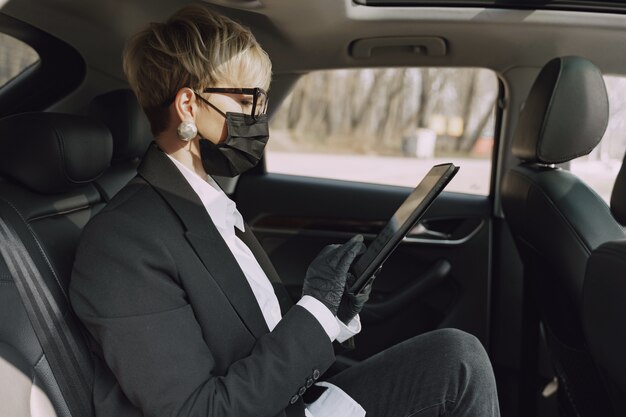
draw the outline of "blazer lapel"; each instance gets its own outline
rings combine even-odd
[[[209,273],[218,284],[241,319],[252,334],[257,338],[269,331],[257,301],[244,274],[239,265],[219,233],[198,196],[185,179],[170,159],[153,143],[147,151],[141,164],[138,168],[138,174],[155,188],[181,220],[186,230],[185,236]]]
[[[274,267],[265,251],[247,223],[244,223],[245,232],[241,232],[239,229],[235,228],[236,235],[246,244],[271,282],[280,305],[282,315],[285,315],[288,310],[293,306],[293,302]]]

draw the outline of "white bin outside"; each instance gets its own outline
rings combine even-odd
[[[434,157],[435,146],[437,135],[435,131],[427,128],[418,128],[413,135],[405,138],[404,149],[406,156],[416,157],[422,159],[430,159]]]

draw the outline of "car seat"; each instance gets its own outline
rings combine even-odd
[[[90,358],[81,325],[70,308],[67,291],[76,246],[83,227],[106,203],[93,181],[109,166],[112,152],[112,141],[110,133],[104,125],[80,116],[51,113],[26,113],[0,119],[0,219],[15,231],[40,274],[46,289],[55,301],[82,357]],[[75,417],[59,383],[59,369],[52,366],[35,331],[16,284],[15,277],[0,267],[0,316],[0,416]],[[68,381],[75,386],[79,381]],[[0,263],[6,267],[1,256]],[[88,386],[92,383],[87,377]]]
[[[588,262],[583,289],[583,325],[586,338],[593,358],[600,369],[605,386],[609,393],[614,411],[614,415],[625,416],[626,412],[626,259],[626,239],[622,238],[603,244],[592,252]],[[611,199],[611,208],[615,217],[622,225],[626,225],[626,161],[622,166],[614,186]]]
[[[95,97],[88,106],[87,113],[90,118],[104,123],[111,132],[113,140],[113,153],[111,167],[95,181],[108,201],[131,179],[136,175],[138,166],[141,158],[146,151],[153,138],[148,120],[140,106],[133,92],[128,89],[118,89]]]
[[[513,137],[512,152],[521,162],[506,173],[501,187],[502,205],[524,268],[523,354],[524,389],[521,400],[526,408],[521,415],[536,415],[537,355],[540,318],[546,334],[547,343],[559,384],[558,394],[564,415],[582,416],[608,416],[606,393],[599,381],[599,375],[590,357],[582,331],[581,318],[582,287],[586,264],[591,252],[603,243],[625,237],[624,232],[601,197],[575,176],[557,165],[590,153],[602,138],[607,126],[609,113],[607,93],[601,72],[587,59],[571,56],[552,59],[540,71],[523,106]]]

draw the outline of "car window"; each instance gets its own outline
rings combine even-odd
[[[39,56],[31,47],[23,42],[8,35],[0,33],[0,87],[4,85],[21,73],[29,67],[39,61]]]
[[[626,77],[618,76],[604,76],[609,100],[609,121],[606,132],[599,144],[590,154],[574,160],[569,163],[569,170],[577,176],[593,189],[608,203],[610,198],[614,182],[622,163],[626,149]]]
[[[495,105],[498,93],[498,79],[491,70],[470,68],[383,68],[379,69],[335,70],[313,72],[301,77],[290,94],[274,114],[271,121],[271,136],[266,154],[266,168],[270,172],[414,187],[434,164],[452,162],[462,167],[457,176],[447,187],[448,191],[487,195],[490,188],[492,149],[494,141]]]

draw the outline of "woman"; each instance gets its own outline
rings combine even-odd
[[[266,109],[271,70],[270,60],[247,29],[196,4],[181,9],[164,24],[154,23],[131,39],[124,53],[124,68],[130,84],[150,121],[155,141],[146,154],[136,176],[85,229],[77,252],[70,290],[72,305],[89,331],[96,360],[95,403],[97,416],[229,416],[236,417],[305,416],[323,417],[437,415],[447,410],[452,415],[498,416],[494,379],[487,357],[475,338],[457,331],[440,331],[410,340],[324,382],[323,374],[334,362],[333,341],[344,342],[360,330],[358,314],[368,296],[346,293],[348,270],[355,257],[365,249],[360,235],[343,245],[328,245],[309,266],[304,280],[303,297],[293,306],[269,260],[232,203],[209,175],[235,176],[257,164],[268,138]]]

